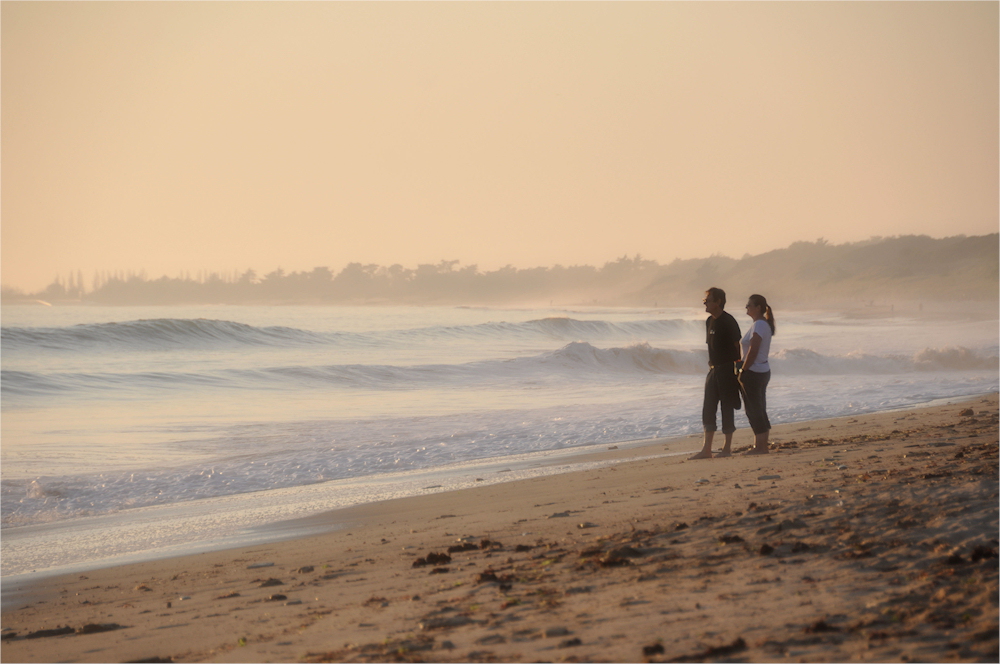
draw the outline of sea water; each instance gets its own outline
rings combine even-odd
[[[516,309],[454,307],[180,307],[4,306],[2,312],[2,447],[0,453],[2,575],[72,568],[228,545],[268,537],[259,527],[363,502],[507,480],[573,468],[574,454],[613,444],[698,433],[706,363],[704,312],[698,309],[586,308]],[[998,321],[893,317],[852,318],[838,312],[781,312],[772,347],[768,406],[772,424],[892,409],[998,390]],[[736,314],[744,331],[750,319]],[[736,426],[748,426],[741,411]]]

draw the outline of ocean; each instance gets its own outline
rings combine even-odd
[[[20,306],[2,307],[0,494],[0,572],[5,577],[77,569],[239,544],[288,535],[273,525],[352,504],[497,482],[580,467],[573,459],[586,451],[701,432],[701,399],[707,360],[702,309],[564,307],[560,308],[221,306],[174,307]],[[998,321],[850,316],[835,312],[779,311],[771,355],[772,377],[768,390],[770,420],[780,423],[888,410],[998,390]],[[744,332],[750,319],[733,310]],[[739,411],[736,426],[748,426]]]

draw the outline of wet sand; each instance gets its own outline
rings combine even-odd
[[[778,426],[772,433],[772,454],[691,461],[685,455],[643,460],[644,455],[701,448],[697,437],[607,452],[622,463],[602,468],[374,504],[315,517],[348,527],[320,536],[53,577],[34,584],[25,600],[2,612],[2,661],[226,661],[998,661],[998,401],[994,394],[959,404]],[[752,434],[741,429],[733,448],[748,448]]]

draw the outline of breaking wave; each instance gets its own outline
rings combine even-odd
[[[51,328],[3,328],[0,338],[6,351],[30,350],[48,350],[67,351],[105,349],[115,351],[166,350],[215,347],[229,345],[278,346],[328,342],[330,337],[298,329],[277,326],[259,327],[228,321],[201,319],[156,319],[94,324],[82,324],[69,327]]]
[[[625,322],[591,321],[552,317],[517,323],[493,322],[474,325],[439,326],[367,333],[317,332],[279,326],[262,327],[222,320],[200,319],[159,319],[79,325],[54,328],[3,327],[0,338],[6,352],[31,351],[136,351],[191,350],[246,346],[282,348],[321,344],[354,345],[370,346],[373,342],[408,343],[422,340],[432,344],[465,339],[478,342],[490,338],[526,338],[576,340],[631,340],[666,339],[690,335],[703,328],[703,323],[688,320],[630,321]]]
[[[805,348],[784,349],[771,356],[772,369],[794,375],[892,374],[907,373],[918,371],[961,371],[984,370],[996,371],[1000,365],[1000,359],[993,353],[977,351],[962,347],[925,348],[912,355],[876,355],[864,353],[850,353],[839,356],[827,356]]]
[[[292,389],[341,388],[380,390],[406,390],[433,387],[517,386],[523,381],[536,381],[548,378],[564,381],[618,381],[645,376],[700,375],[707,371],[707,352],[700,350],[660,349],[643,342],[623,347],[599,348],[587,342],[572,342],[555,351],[510,359],[496,359],[457,364],[389,365],[346,364],[305,366],[280,366],[245,369],[231,368],[207,372],[47,373],[3,370],[0,388],[4,397],[33,397],[80,392],[187,390],[191,388],[240,389]],[[996,371],[1000,365],[997,355],[961,347],[926,348],[912,355],[876,355],[860,353],[832,356],[801,348],[780,350],[770,358],[773,372],[793,376],[866,374],[883,375],[944,371]]]

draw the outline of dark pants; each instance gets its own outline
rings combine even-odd
[[[769,431],[771,427],[766,411],[766,388],[771,375],[770,371],[762,373],[746,370],[741,375],[745,392],[746,414],[753,432],[759,434]]]
[[[703,409],[703,420],[704,430],[713,432],[717,430],[716,413],[721,405],[722,433],[731,433],[736,430],[734,419],[734,411],[740,407],[739,389],[734,372],[734,363],[726,363],[712,368],[709,372],[706,379]]]

